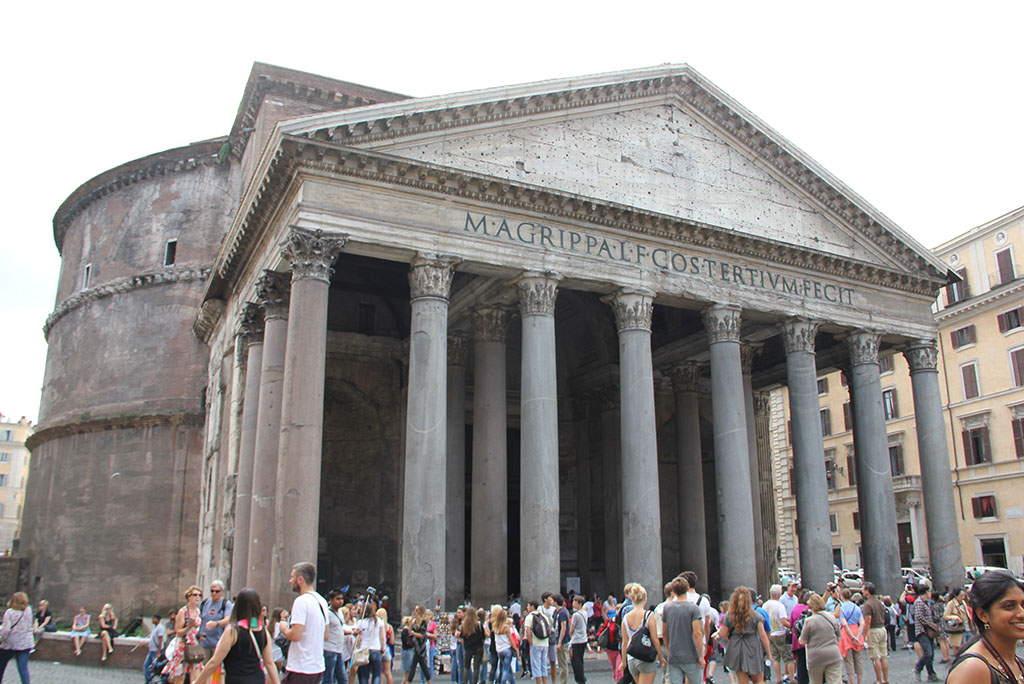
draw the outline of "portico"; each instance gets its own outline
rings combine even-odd
[[[623,581],[639,581],[656,597],[664,580],[687,568],[699,571],[702,591],[765,586],[775,575],[763,521],[772,502],[762,486],[756,393],[786,383],[790,389],[801,561],[806,584],[820,588],[831,576],[828,509],[815,379],[829,367],[851,368],[859,480],[873,505],[861,508],[866,532],[885,542],[865,548],[865,569],[884,593],[896,591],[899,575],[895,506],[880,420],[879,349],[906,347],[920,370],[914,385],[918,420],[942,420],[925,350],[936,334],[929,304],[947,274],[924,249],[803,154],[688,67],[669,67],[434,100],[429,98],[336,112],[280,125],[268,141],[210,280],[196,332],[215,348],[252,339],[254,302],[266,312],[261,350],[249,344],[245,411],[239,429],[251,479],[246,552],[247,584],[268,582],[283,601],[288,567],[298,560],[317,559],[326,585],[383,585],[400,597],[403,614],[415,603],[455,605],[468,593],[477,605],[564,588],[566,577],[587,578],[584,592],[620,592]],[[936,472],[923,477],[930,550],[946,545],[952,503],[937,476],[941,455],[932,443]],[[270,316],[267,278],[290,272],[286,310]],[[276,472],[273,492],[266,491],[265,472]],[[681,161],[662,150],[674,143]],[[262,516],[269,495],[274,517]]]

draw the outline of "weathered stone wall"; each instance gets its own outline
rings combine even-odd
[[[63,257],[56,307],[44,326],[49,343],[38,429],[29,444],[33,452],[33,471],[26,500],[21,550],[30,560],[38,594],[48,597],[57,613],[109,601],[122,611],[177,605],[184,587],[195,581],[202,443],[209,349],[192,334],[191,324],[201,301],[204,283],[237,199],[237,180],[230,163],[217,163],[215,143],[201,143],[130,162],[90,180],[70,196],[54,218],[55,239]],[[177,239],[174,264],[165,265],[166,243]]]
[[[104,602],[112,603],[119,615],[166,609],[181,604],[184,589],[194,580],[202,427],[196,420],[193,424],[101,429],[53,438],[33,448],[33,470],[25,508],[21,553],[30,559],[34,599],[47,598],[56,614],[69,615],[82,604],[95,615]]]

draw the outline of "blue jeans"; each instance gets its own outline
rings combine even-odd
[[[30,649],[16,650],[0,649],[0,681],[2,681],[8,662],[11,658],[15,658],[18,670],[22,684],[29,684],[30,680],[29,675],[28,664]]]
[[[382,655],[380,650],[371,649],[369,652],[369,663],[358,668],[357,673],[359,684],[368,684],[372,676],[372,684],[380,684],[381,676]]]
[[[427,658],[426,662],[427,668],[430,673],[433,673],[434,669],[434,661],[436,653],[436,646],[430,646],[426,654]],[[422,672],[420,678],[421,684],[427,681],[427,680]]]
[[[158,658],[160,652],[150,650],[148,652],[143,665],[144,679],[145,682],[149,682],[151,674],[150,670]]]
[[[347,671],[344,660],[340,653],[324,650],[325,670],[321,684],[347,684]]]
[[[464,647],[462,643],[456,643],[456,647],[452,651],[452,682],[455,684],[462,684],[464,665]]]
[[[513,652],[511,648],[498,653],[498,668],[499,675],[498,680],[499,684],[514,684],[514,677],[511,669],[511,665],[513,657]]]
[[[935,674],[933,665],[934,645],[932,639],[928,637],[922,628],[921,633],[917,635],[917,640],[922,649],[922,655],[915,665],[915,672],[919,673],[926,668],[930,676]]]

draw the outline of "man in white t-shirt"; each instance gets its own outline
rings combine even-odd
[[[786,626],[788,622],[788,614],[785,606],[780,600],[783,588],[779,585],[772,585],[769,591],[770,599],[764,602],[762,607],[768,615],[770,628],[769,636],[770,654],[777,682],[786,682],[789,677],[789,663],[795,662],[791,648],[791,643],[786,637]]]
[[[704,621],[704,643],[706,647],[710,640],[710,636],[713,631],[711,623],[711,606],[709,598],[700,594],[697,589],[697,576],[695,572],[691,571],[685,571],[679,575],[685,579],[689,585],[689,590],[686,596],[686,600],[697,605],[701,612],[701,615]]]
[[[325,670],[324,643],[330,636],[327,620],[328,604],[314,589],[316,574],[315,564],[308,562],[300,562],[293,566],[289,579],[290,586],[300,595],[293,602],[289,623],[280,625],[281,632],[291,643],[282,684],[320,684]]]

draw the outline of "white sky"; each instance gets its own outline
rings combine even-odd
[[[1024,204],[1024,2],[687,2],[536,2],[291,2],[185,2],[172,3],[20,3],[6,10],[0,56],[6,66],[0,120],[8,132],[3,170],[3,219],[0,223],[0,305],[4,334],[0,336],[0,414],[36,419],[46,351],[40,327],[53,307],[60,262],[52,237],[52,216],[61,202],[82,183],[113,166],[155,152],[228,133],[253,61],[261,61],[412,95],[422,96],[669,63],[689,63],[828,169],[928,247]]]

